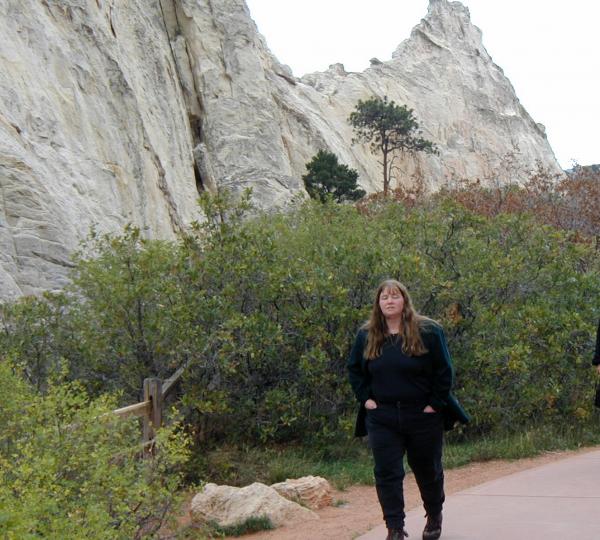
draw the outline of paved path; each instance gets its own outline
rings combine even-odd
[[[600,540],[600,451],[593,451],[516,473],[448,496],[444,508],[444,522],[441,540]],[[425,521],[423,508],[418,508],[407,513],[406,528],[410,536],[408,540],[420,540]],[[387,530],[382,524],[356,540],[385,540]]]

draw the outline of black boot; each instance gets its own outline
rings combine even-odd
[[[389,529],[388,527],[388,534],[386,538],[386,540],[404,540],[405,537],[408,537],[408,534],[404,528],[398,529]]]
[[[442,511],[435,515],[426,514],[427,520],[423,533],[422,540],[435,540],[439,539],[441,535],[442,521]]]

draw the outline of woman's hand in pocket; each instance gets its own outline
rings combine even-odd
[[[368,410],[372,410],[377,408],[377,406],[376,402],[372,399],[367,399],[364,405],[364,407]]]

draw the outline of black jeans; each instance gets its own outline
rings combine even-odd
[[[378,497],[386,524],[388,528],[403,528],[405,515],[404,510],[403,482],[404,474],[403,457],[406,452],[408,462],[414,474],[427,513],[433,515],[440,513],[445,498],[443,486],[444,476],[442,466],[443,422],[441,413],[423,413],[424,405],[379,404],[375,410],[368,410],[366,422],[369,441],[373,454],[375,463],[374,472]]]

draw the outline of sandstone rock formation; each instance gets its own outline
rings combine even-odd
[[[296,479],[288,479],[284,482],[277,483],[270,486],[274,489],[282,496],[290,500],[298,502],[309,508],[316,510],[332,504],[332,491],[329,482],[324,478],[312,476],[307,476]]]
[[[97,224],[100,231],[119,231],[128,221],[140,227],[147,236],[170,238],[196,215],[196,191],[191,130],[175,62],[157,2],[130,0],[126,2],[7,0],[0,3],[0,275],[0,299],[64,285],[70,253],[89,232],[90,226]]]
[[[263,207],[281,206],[294,194],[303,191],[301,180],[306,164],[319,149],[328,149],[360,173],[359,183],[370,192],[380,187],[379,163],[366,146],[351,146],[352,132],[346,120],[358,99],[384,95],[413,108],[424,129],[424,135],[439,145],[439,156],[409,156],[399,162],[398,182],[421,176],[432,189],[451,176],[488,178],[509,152],[517,152],[511,173],[518,180],[538,161],[555,172],[560,171],[541,126],[533,121],[520,104],[510,83],[483,48],[480,31],[470,23],[468,10],[458,2],[431,0],[428,14],[386,62],[375,59],[364,73],[347,73],[341,64],[298,79],[270,53],[243,0],[3,0],[0,9],[0,300],[64,286],[71,253],[93,225],[100,231],[119,232],[128,221],[140,227],[146,237],[171,238],[198,215],[195,199],[202,189],[253,187],[255,199]]]
[[[318,515],[304,507],[281,496],[273,488],[257,482],[242,488],[227,486],[220,486],[210,483],[192,499],[190,512],[194,522],[199,523],[214,522],[223,527],[240,524],[252,517],[268,517],[275,527],[285,524],[296,524],[312,519],[319,519]]]

